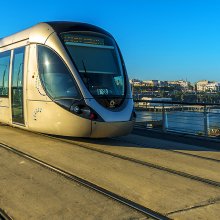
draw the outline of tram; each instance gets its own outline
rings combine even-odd
[[[108,32],[98,27],[89,24],[74,22],[42,22],[30,28],[10,36],[0,39],[0,122],[16,127],[43,133],[66,136],[99,138],[119,136],[128,134],[132,131],[135,118],[135,114],[133,110],[133,103],[131,91],[125,65],[121,53],[115,40]]]

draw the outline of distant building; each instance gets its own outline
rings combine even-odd
[[[219,83],[217,82],[205,80],[198,81],[195,85],[191,84],[189,81],[183,80],[168,81],[152,80],[144,80],[144,81],[137,79],[130,79],[129,81],[132,85],[132,87],[154,87],[155,89],[154,93],[158,92],[160,87],[169,87],[173,90],[179,90],[187,92],[191,92],[194,90],[199,92],[203,91],[205,92],[206,91],[215,92],[220,91],[220,81]]]
[[[168,81],[168,85],[171,86],[179,87],[181,89],[188,90],[189,88],[190,83],[187,81],[182,80],[178,80],[176,81]]]
[[[188,81],[180,80],[178,82],[181,87],[187,89],[188,89],[190,83]]]
[[[146,85],[144,86],[153,86],[153,84],[152,80],[145,80],[142,82]]]
[[[208,83],[205,87],[205,91],[216,92],[220,91],[220,83],[216,82],[212,82],[214,83]]]
[[[139,86],[142,85],[142,81],[137,79],[133,79],[129,80],[130,83],[135,86]]]
[[[206,80],[201,80],[203,81],[199,81],[196,83],[196,87],[197,91],[206,91],[206,86],[210,83],[212,83],[210,81]]]
[[[160,88],[161,87],[168,87],[168,81],[159,81]]]
[[[159,81],[157,80],[146,80],[148,81],[143,81],[143,82],[145,85],[146,86],[156,87],[159,86]]]

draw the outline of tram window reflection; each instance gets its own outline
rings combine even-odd
[[[46,47],[42,46],[38,46],[38,61],[39,71],[41,75],[41,79],[43,83],[46,90],[53,99],[68,98],[75,98],[75,99],[79,98],[79,93],[72,76],[68,69],[64,63],[58,55],[50,49]]]
[[[0,54],[0,96],[8,96],[8,92],[9,76],[10,57],[11,52],[9,51],[1,53]]]

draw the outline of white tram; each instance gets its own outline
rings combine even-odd
[[[5,38],[0,39],[0,122],[28,130],[57,135],[81,137],[110,137],[124,135],[130,133],[133,127],[135,115],[133,111],[133,102],[125,66],[122,56],[114,39],[109,33],[98,27],[88,24],[72,22],[47,22],[40,23],[28,29]]]

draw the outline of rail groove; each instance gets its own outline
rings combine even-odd
[[[96,147],[91,147],[87,145],[76,142],[71,140],[67,140],[62,138],[60,138],[53,136],[42,134],[43,136],[58,140],[62,142],[65,142],[70,144],[74,144],[78,146],[89,150],[94,151],[108,155],[114,157],[122,159],[128,161],[133,162],[137,164],[145,166],[159,170],[165,171],[169,173],[177,175],[183,177],[210,185],[217,187],[220,187],[220,182],[215,181],[201,177],[193,175],[180,171],[175,170],[165,167],[151,163],[144,161],[139,160],[134,158],[129,157],[115,153],[110,152],[105,150],[94,148]]]
[[[4,210],[0,208],[0,220],[12,220],[12,219]]]
[[[112,192],[97,185],[68,172],[65,171],[59,168],[49,164],[32,156],[25,153],[21,151],[2,143],[0,143],[0,147],[1,147],[22,157],[36,163],[37,164],[54,172],[72,181],[74,181],[84,186],[110,198],[137,211],[144,214],[149,217],[159,220],[171,220],[168,217],[150,209],[132,201]],[[5,218],[5,220],[10,220],[10,218]]]
[[[173,153],[178,154],[189,156],[202,159],[211,161],[215,162],[220,163],[220,160],[218,159],[207,157],[202,156],[188,153],[179,151],[177,149],[176,151],[169,149],[164,148],[163,150],[168,151]],[[147,145],[136,143],[131,141],[125,140],[121,140],[117,138],[111,138],[113,139],[121,142],[125,142],[130,144],[134,144],[138,146],[144,147],[148,147],[148,148],[152,146],[148,145]],[[161,148],[153,146],[151,147],[154,149],[161,149]],[[211,150],[213,150],[212,148]]]

